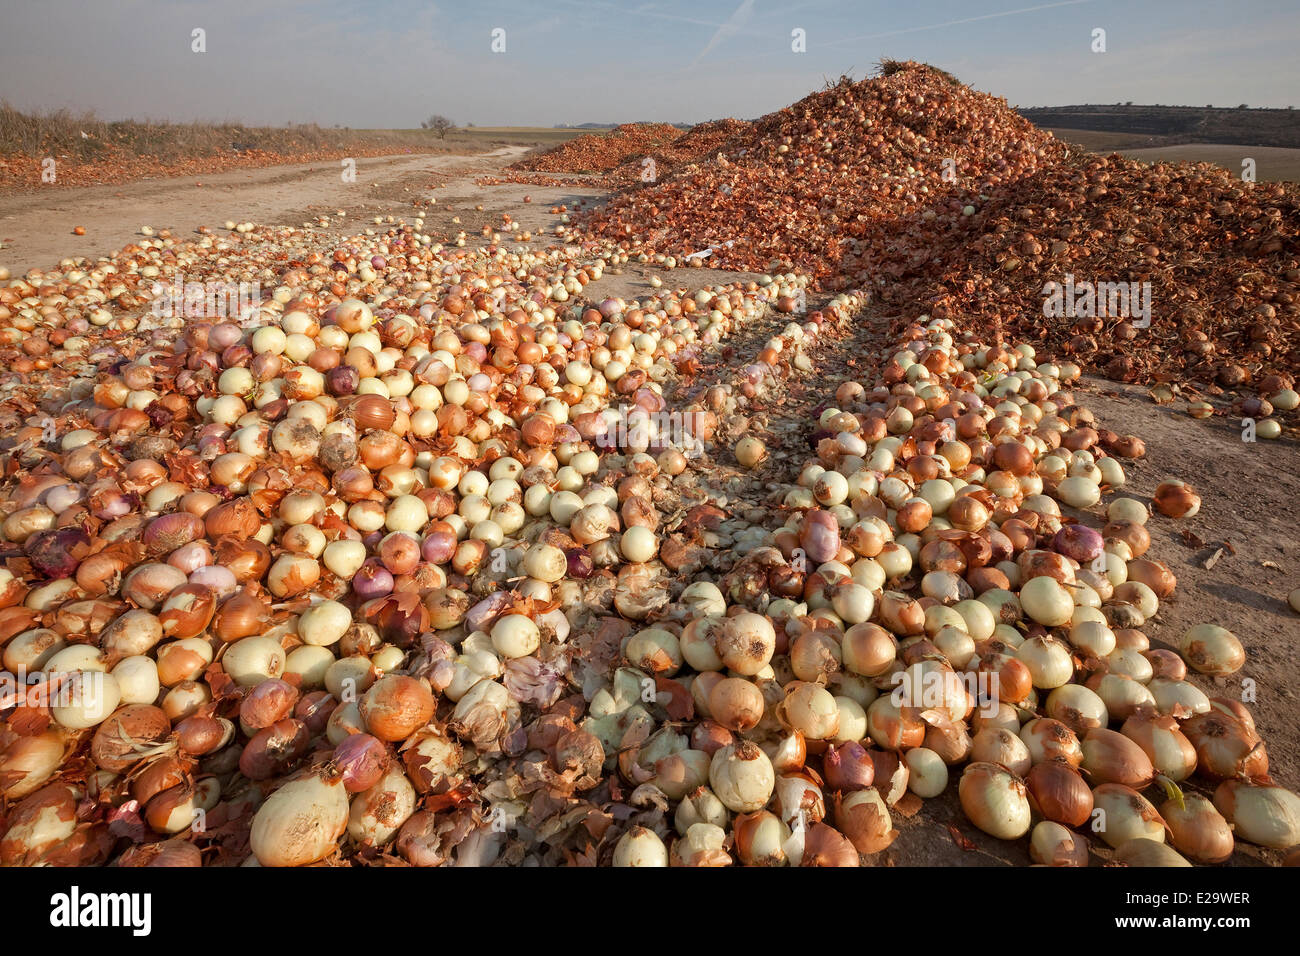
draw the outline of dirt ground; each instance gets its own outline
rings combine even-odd
[[[233,172],[199,179],[185,178],[143,181],[119,186],[99,186],[44,192],[38,189],[0,197],[0,263],[16,275],[33,268],[52,268],[64,257],[105,255],[140,237],[141,226],[170,230],[186,238],[201,224],[219,230],[227,220],[298,225],[309,216],[343,209],[349,212],[343,226],[355,225],[358,215],[377,213],[376,197],[381,191],[390,198],[383,210],[392,213],[391,189],[415,189],[418,181],[454,175],[472,166],[511,162],[529,150],[527,146],[508,146],[480,156],[406,155],[357,160],[355,182],[344,183],[340,163],[317,163]],[[84,236],[72,235],[75,226],[85,227]]]
[[[1155,647],[1175,647],[1184,630],[1201,621],[1222,624],[1237,634],[1247,649],[1247,665],[1229,680],[1190,678],[1212,696],[1254,695],[1250,707],[1268,747],[1273,777],[1292,790],[1300,789],[1300,617],[1286,607],[1286,593],[1300,584],[1296,530],[1300,517],[1300,450],[1294,440],[1243,443],[1238,421],[1222,414],[1206,422],[1191,419],[1182,401],[1161,408],[1142,389],[1086,378],[1078,394],[1106,428],[1143,437],[1148,455],[1125,465],[1128,481],[1122,493],[1147,501],[1161,479],[1180,478],[1193,483],[1204,501],[1198,517],[1178,522],[1156,515],[1151,519],[1152,555],[1166,562],[1179,579],[1176,593],[1144,628]],[[354,230],[363,216],[410,217],[420,202],[428,233],[450,236],[463,229],[475,243],[484,224],[499,227],[507,211],[525,230],[553,229],[559,218],[550,208],[602,201],[598,187],[477,186],[474,178],[501,168],[527,149],[517,145],[474,157],[406,157],[359,162],[357,183],[345,186],[332,166],[291,167],[220,177],[200,188],[189,182],[167,181],[59,193],[50,209],[44,196],[0,199],[0,262],[13,270],[53,266],[62,255],[98,255],[132,239],[142,223],[187,234],[201,223],[216,225],[227,219],[294,225],[321,213],[348,212],[328,228]],[[724,440],[715,444],[700,479],[730,492],[732,513],[769,504],[777,481],[791,481],[810,454],[807,442],[817,412],[847,378],[873,385],[878,353],[887,343],[885,318],[868,314],[842,336],[821,342],[811,353],[813,371],[794,375],[774,394],[763,397],[723,430],[727,437],[747,431],[766,437],[776,452],[768,465],[751,474],[740,473]],[[1028,864],[1027,840],[1006,843],[984,836],[966,820],[957,803],[954,779],[944,797],[927,801],[913,817],[896,814],[900,838],[872,861],[875,865],[926,866]],[[643,297],[651,293],[650,275],[689,289],[750,276],[700,268],[665,271],[631,263],[587,287],[587,297]],[[772,314],[727,342],[717,365],[689,387],[692,393],[746,364],[791,318]],[[1232,865],[1276,864],[1281,854],[1252,847],[1236,852]],[[70,236],[73,223],[87,226],[85,238]],[[1210,570],[1205,560],[1230,543]],[[1088,521],[1099,526],[1104,512],[1099,507]],[[1093,863],[1103,863],[1110,852],[1102,848]]]
[[[1239,176],[1242,172],[1242,161],[1248,157],[1254,159],[1256,180],[1260,182],[1286,181],[1293,182],[1300,181],[1300,149],[1277,147],[1201,143],[1172,145],[1158,143],[1161,138],[1128,133],[1052,128],[1051,132],[1061,140],[1079,145],[1093,152],[1105,154],[1117,152],[1127,157],[1148,162],[1206,162],[1219,165]]]

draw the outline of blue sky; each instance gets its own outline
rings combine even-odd
[[[725,116],[753,117],[786,105],[845,72],[860,78],[882,57],[925,60],[947,69],[968,83],[1024,106],[1118,102],[1274,106],[1300,105],[1300,4],[1278,0],[922,0],[910,3],[874,0],[658,0],[474,0],[464,3],[411,0],[224,0],[214,4],[172,0],[0,0],[0,96],[22,108],[92,109],[107,119],[235,120],[258,124],[305,122],[358,127],[410,127],[432,112],[480,125],[521,125],[642,120],[697,121]],[[207,53],[191,52],[191,30],[205,29]],[[1094,28],[1106,30],[1106,53],[1091,52]],[[805,32],[807,52],[792,52],[792,30]],[[492,52],[494,29],[504,30],[505,52]]]

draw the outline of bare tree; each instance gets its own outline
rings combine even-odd
[[[440,133],[440,138],[445,138],[447,131],[455,128],[455,124],[451,119],[439,114],[434,114],[420,124],[422,128],[428,130],[434,130]]]

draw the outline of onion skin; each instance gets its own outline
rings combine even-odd
[[[172,731],[172,724],[161,710],[149,705],[129,705],[119,709],[98,727],[92,739],[91,756],[101,769],[119,773],[128,770],[165,741]]]

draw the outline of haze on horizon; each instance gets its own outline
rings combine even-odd
[[[914,4],[837,0],[657,0],[648,3],[601,0],[483,0],[468,8],[445,0],[373,0],[365,6],[341,0],[229,0],[214,4],[175,0],[118,0],[108,3],[0,0],[6,27],[0,34],[0,96],[22,110],[92,110],[104,119],[234,121],[257,125],[311,122],[357,128],[411,128],[433,112],[480,126],[526,126],[637,121],[696,122],[726,116],[753,118],[791,103],[842,74],[867,76],[881,58],[924,60],[951,72],[963,81],[1025,107],[1117,103],[1288,107],[1300,99],[1300,61],[1292,50],[1300,29],[1300,6],[1282,0],[1244,0],[1230,5],[1204,0],[929,0]],[[205,30],[206,53],[192,52],[192,30]],[[1092,52],[1095,28],[1106,30],[1106,53]],[[806,53],[792,51],[794,30],[804,30]],[[497,29],[504,30],[504,52],[492,52]]]

